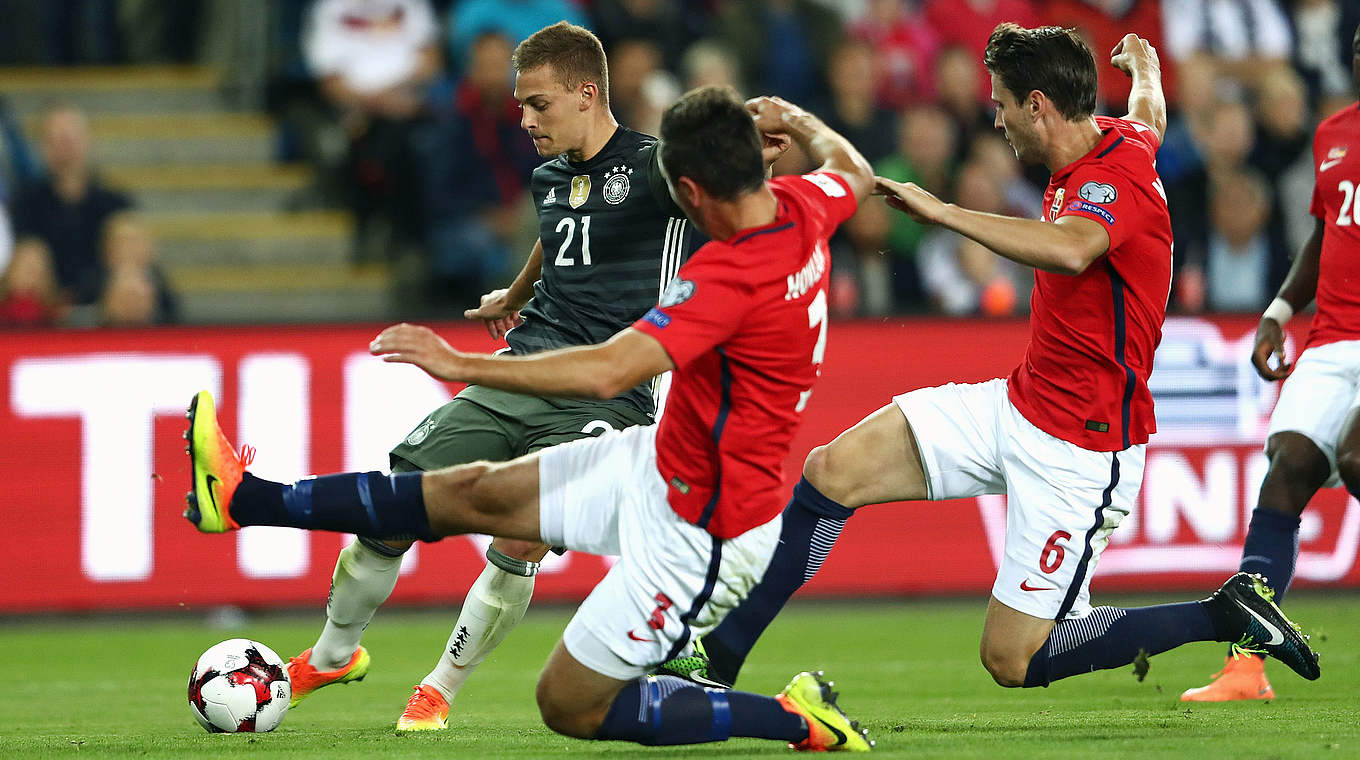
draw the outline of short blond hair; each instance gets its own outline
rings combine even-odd
[[[512,61],[516,71],[529,71],[548,65],[552,67],[559,82],[569,91],[589,82],[596,84],[604,102],[608,102],[608,72],[607,59],[600,41],[589,29],[562,21],[539,30],[521,42],[514,50]]]

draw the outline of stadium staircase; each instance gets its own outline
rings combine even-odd
[[[90,114],[96,164],[108,184],[131,193],[157,241],[159,260],[180,297],[183,322],[192,323],[279,322],[387,319],[392,309],[388,270],[383,264],[352,265],[350,256],[352,223],[347,213],[336,211],[288,211],[289,202],[312,183],[309,167],[273,163],[274,127],[266,114],[231,110],[219,92],[219,73],[210,67],[131,66],[123,67],[0,69],[0,87],[36,142],[37,116],[53,100],[74,102]]]

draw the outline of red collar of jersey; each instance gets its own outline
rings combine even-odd
[[[1080,165],[1095,157],[1098,157],[1108,150],[1124,136],[1118,130],[1113,127],[1102,128],[1102,138],[1088,153],[1053,173],[1051,181],[1058,181],[1070,174]]]
[[[767,224],[740,230],[722,242],[729,245],[735,245],[751,237],[774,229],[788,222],[788,210],[784,201],[779,199],[774,220]]]

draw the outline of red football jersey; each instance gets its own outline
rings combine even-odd
[[[1109,249],[1080,274],[1073,276],[1037,271],[1031,298],[1031,340],[1022,363],[1009,378],[1009,397],[1016,407],[1036,428],[1092,451],[1115,451],[1146,442],[1156,427],[1147,381],[1160,337],[1171,280],[1172,234],[1165,194],[1154,164],[1158,141],[1154,131],[1136,122],[1097,116],[1103,138],[1090,153],[1054,173],[1046,190],[1043,219],[1048,222],[1069,214],[1099,222],[1109,233]]]
[[[1356,196],[1360,178],[1360,104],[1354,104],[1322,121],[1317,130],[1313,142],[1314,161],[1317,171],[1310,212],[1324,223],[1324,229],[1316,292],[1317,312],[1311,324],[1307,347],[1336,341],[1360,339],[1360,228],[1357,224]]]
[[[775,177],[769,183],[778,202],[777,218],[767,226],[745,230],[731,239],[704,244],[681,268],[656,307],[633,326],[660,341],[676,367],[656,441],[658,470],[668,484],[668,503],[681,517],[720,538],[732,538],[771,520],[782,511],[783,464],[820,368],[827,334],[827,290],[830,274],[828,240],[838,225],[854,213],[857,203],[844,181],[834,174]]]

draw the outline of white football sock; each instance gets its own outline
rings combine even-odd
[[[469,591],[445,650],[435,668],[422,680],[422,684],[436,688],[450,702],[474,670],[505,638],[523,618],[531,599],[535,581],[534,577],[507,572],[489,562]]]
[[[334,670],[347,664],[359,646],[363,632],[379,607],[390,595],[398,579],[403,556],[386,556],[356,540],[342,550],[337,560],[327,607],[327,621],[311,652],[310,663],[320,671]]]

